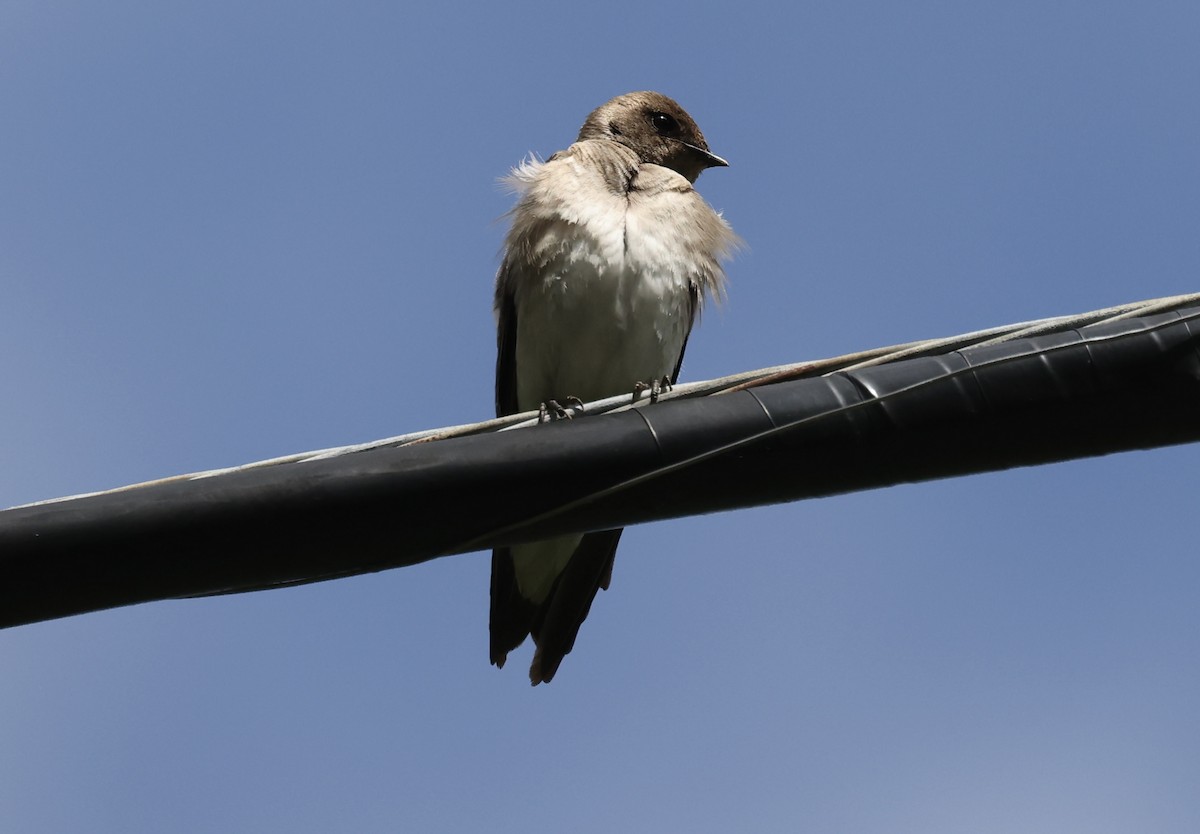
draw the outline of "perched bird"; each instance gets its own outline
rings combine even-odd
[[[706,295],[720,295],[725,280],[721,264],[739,242],[729,225],[692,187],[703,169],[729,164],[711,152],[697,124],[674,100],[655,92],[634,92],[612,99],[589,114],[574,144],[543,162],[531,158],[512,171],[507,181],[519,195],[496,281],[494,303],[498,324],[495,405],[499,416],[531,410],[553,399],[597,400],[677,378],[688,337]],[[491,563],[490,662],[502,668],[509,653],[531,635],[536,647],[529,675],[533,685],[550,681],[573,644],[599,588],[608,589],[620,528],[495,549]]]

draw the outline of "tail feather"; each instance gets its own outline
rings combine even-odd
[[[497,548],[492,552],[491,607],[489,622],[491,664],[503,669],[509,652],[517,648],[531,634],[536,646],[530,672],[532,685],[551,682],[563,659],[572,649],[580,628],[598,591],[609,587],[617,547],[622,530],[618,529],[588,534],[583,537],[542,603],[537,605],[520,593],[510,548]]]
[[[616,529],[585,535],[545,601],[538,611],[531,629],[536,648],[530,671],[531,685],[551,682],[563,659],[572,649],[580,628],[588,613],[598,591],[609,586],[615,555],[622,530]]]

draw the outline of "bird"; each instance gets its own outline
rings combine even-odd
[[[543,161],[530,154],[504,180],[517,196],[495,283],[494,308],[497,324],[495,399],[497,417],[532,410],[561,399],[587,402],[677,380],[688,338],[706,297],[724,296],[724,265],[741,243],[726,220],[697,193],[693,185],[703,170],[729,164],[711,151],[698,125],[678,103],[659,92],[643,91],[619,95],[589,113],[574,143]],[[573,643],[599,589],[608,589],[621,530],[613,529],[493,549],[489,624],[491,664],[503,668],[509,653],[531,635],[536,646],[530,669],[530,684],[550,683]]]

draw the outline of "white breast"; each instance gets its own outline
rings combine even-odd
[[[651,382],[673,372],[690,326],[688,281],[676,270],[660,268],[632,257],[610,240],[579,227],[562,224],[551,233],[561,235],[565,244],[562,255],[550,262],[537,280],[523,284],[518,294],[517,370],[519,407],[530,410],[547,399],[574,396],[587,401],[632,391],[637,382]]]

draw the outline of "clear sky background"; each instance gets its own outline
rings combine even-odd
[[[685,380],[1200,289],[1200,6],[1193,2],[950,2],[493,4],[5,0],[0,14],[0,507],[491,416],[494,349],[491,288],[509,198],[495,181],[525,155],[565,148],[592,107],[621,92],[655,88],[681,101],[731,168],[705,172],[698,186],[750,245],[730,268],[730,299],[691,336]],[[1195,533],[1198,447],[1191,445],[632,528],[624,536],[611,591],[602,594],[554,683],[530,689],[526,646],[502,672],[487,665],[488,554],[280,592],[150,604],[0,632],[0,829],[16,832],[457,831],[1194,832],[1200,829],[1200,572]]]

